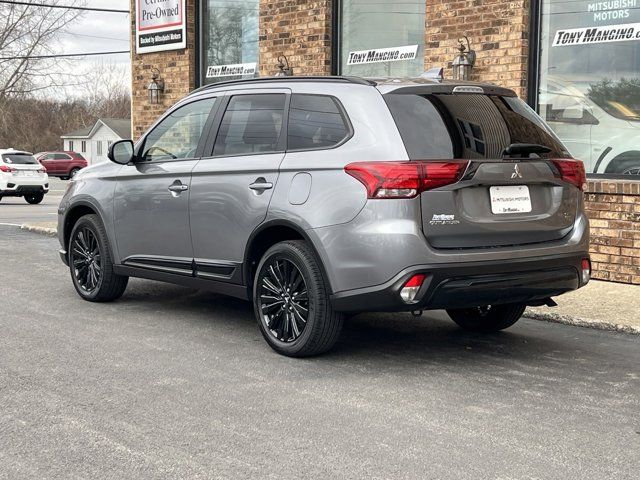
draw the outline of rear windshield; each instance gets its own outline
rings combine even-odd
[[[570,156],[561,142],[539,116],[523,101],[515,97],[474,94],[446,94],[424,95],[391,93],[384,96],[398,128],[410,159],[441,159],[464,158],[474,159],[491,158],[502,158],[504,149],[514,143],[540,144],[551,148],[551,152],[539,156],[550,157],[565,157]]]
[[[38,163],[32,155],[28,154],[18,153],[13,154],[2,154],[2,158],[4,163],[11,164],[36,164]]]

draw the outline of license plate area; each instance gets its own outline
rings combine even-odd
[[[18,170],[15,174],[16,176],[29,177],[33,177],[37,176],[37,172],[36,171],[26,170]]]
[[[490,187],[490,192],[491,210],[493,214],[503,214],[528,213],[532,211],[532,207],[530,194],[528,186],[522,185],[514,186],[496,186]]]

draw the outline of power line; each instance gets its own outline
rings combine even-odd
[[[103,36],[98,36],[94,35],[84,34],[70,32],[66,31],[61,35],[69,35],[79,37],[84,37],[100,39],[116,41],[129,42],[129,38],[124,39],[122,38],[111,37]]]
[[[65,54],[39,55],[27,56],[0,57],[0,60],[8,60],[31,59],[61,58],[66,57],[74,57],[93,56],[104,55],[121,54],[130,53],[130,50],[126,50],[122,51],[96,52],[83,53]]]
[[[33,3],[25,1],[4,0],[0,0],[0,4],[9,4],[27,6],[33,6],[50,8],[67,9],[71,10],[90,11],[100,12],[115,13],[123,13],[130,14],[129,10],[110,9],[104,8],[89,7],[85,7],[62,5],[49,5],[42,3]]]

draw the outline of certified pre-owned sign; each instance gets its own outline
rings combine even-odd
[[[561,29],[556,32],[553,42],[553,47],[583,45],[603,43],[640,40],[640,23],[630,23],[627,24],[587,27],[571,29]]]
[[[207,67],[206,78],[210,78],[231,76],[252,75],[256,74],[256,61],[251,63],[234,64],[211,66]]]
[[[409,46],[404,46],[384,48],[349,52],[347,61],[347,65],[355,65],[373,63],[395,61],[412,60],[416,58],[418,47],[418,45],[407,45]]]
[[[185,0],[135,0],[136,16],[136,54],[169,50],[182,49],[186,47],[186,33]]]

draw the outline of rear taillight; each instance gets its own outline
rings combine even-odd
[[[591,264],[590,259],[586,258],[584,259],[583,259],[581,264],[582,284],[584,285],[588,283],[591,277]]]
[[[555,165],[562,180],[567,182],[575,186],[581,190],[585,190],[586,186],[586,175],[584,165],[582,161],[573,159],[559,159],[551,161]]]
[[[9,166],[4,165],[0,165],[0,171],[7,173],[12,173],[18,171],[14,168]]]
[[[423,274],[416,274],[409,279],[402,288],[400,292],[401,299],[406,303],[413,303],[417,294],[425,279],[427,275]]]
[[[456,183],[463,175],[469,162],[465,161],[418,161],[402,162],[380,161],[351,163],[345,167],[345,171],[363,184],[367,190],[368,198],[375,199],[402,198],[412,198],[425,191]]]

